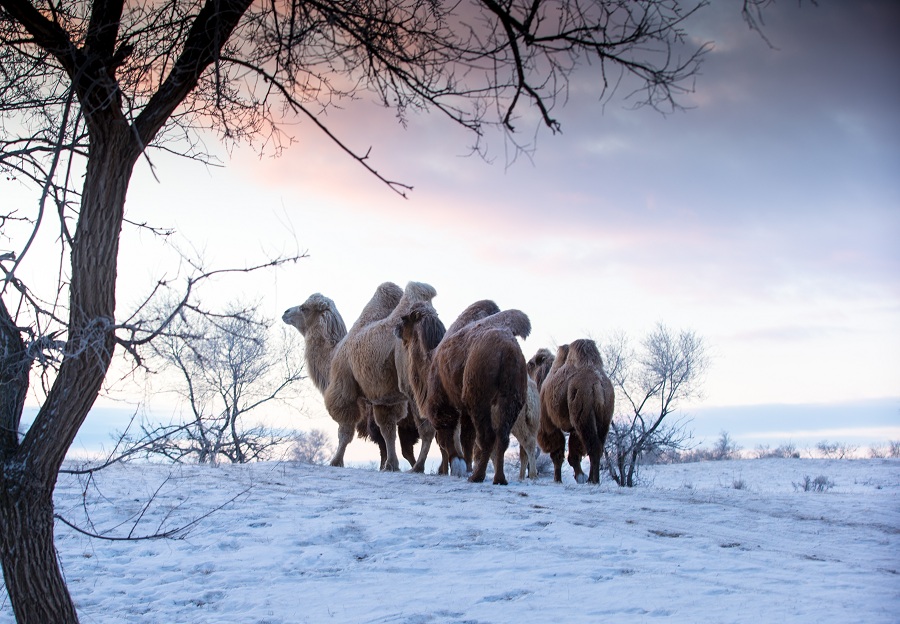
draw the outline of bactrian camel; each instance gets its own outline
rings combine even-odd
[[[568,462],[573,468],[576,481],[582,483],[586,480],[581,465],[582,457],[587,454],[590,461],[590,469],[587,481],[591,483],[599,483],[600,462],[613,415],[615,401],[613,386],[604,371],[602,359],[594,341],[589,339],[580,339],[560,347],[540,390],[541,413],[538,441],[542,449],[550,455],[554,465],[554,480],[561,483],[561,468],[565,447],[565,432],[569,433]]]
[[[488,461],[494,459],[494,484],[507,484],[504,469],[504,456],[513,424],[526,403],[527,391],[527,372],[525,360],[515,336],[527,337],[530,332],[530,322],[525,314],[517,310],[505,310],[470,323],[456,322],[430,353],[425,346],[414,346],[418,323],[433,323],[433,308],[418,305],[412,315],[407,314],[395,327],[396,333],[401,336],[409,355],[409,365],[419,370],[418,377],[426,379],[426,386],[420,407],[424,416],[434,425],[439,446],[449,457],[451,474],[465,474],[465,461],[457,447],[456,430],[461,422],[469,421],[475,432],[476,461],[470,482],[484,481]]]
[[[412,306],[409,313],[403,316],[395,329],[395,333],[401,340],[410,363],[409,369],[410,385],[417,403],[422,404],[427,394],[427,382],[431,367],[433,351],[445,336],[454,334],[462,327],[501,311],[493,301],[483,300],[468,306],[446,332],[434,308],[427,303],[419,303]],[[536,385],[529,378],[526,402],[515,421],[510,433],[519,441],[520,469],[519,480],[525,479],[526,470],[530,478],[537,478],[536,459],[538,451],[536,438],[539,421],[539,397]],[[457,453],[465,459],[467,467],[471,467],[472,456],[475,444],[474,429],[469,419],[461,419],[466,426],[465,431],[456,442]],[[438,473],[446,474],[449,457],[446,452],[442,451],[443,460]],[[462,433],[461,428],[457,428],[457,433]]]
[[[319,293],[313,293],[304,303],[286,310],[282,317],[283,322],[296,328],[304,338],[306,367],[315,386],[324,396],[327,390],[332,374],[345,378],[342,385],[353,387],[352,373],[343,346],[348,333],[342,317],[331,299]],[[402,297],[402,290],[394,284],[388,282],[380,285],[353,327],[357,328],[385,317],[391,312]],[[370,437],[379,447],[382,467],[387,457],[384,439],[375,421],[371,405],[362,400],[357,406],[356,412],[344,415],[354,421],[350,433],[351,440],[353,427],[362,438]],[[413,465],[415,461],[414,445],[420,436],[411,419],[402,422],[397,431],[403,456]],[[342,466],[346,444],[340,445],[331,463],[336,466]],[[339,421],[339,440],[341,436],[341,425]],[[335,364],[335,354],[340,353]],[[345,437],[347,426],[345,422],[344,431]]]
[[[398,371],[398,366],[404,366],[405,358],[396,352],[403,348],[393,330],[399,319],[416,302],[430,302],[437,293],[431,285],[419,282],[408,282],[400,301],[387,317],[369,324],[355,332],[351,330],[346,339],[349,362],[353,375],[363,396],[372,405],[375,419],[385,440],[387,456],[383,469],[393,471],[399,470],[399,461],[396,454],[397,424],[410,414],[418,426],[421,442],[419,455],[413,467],[414,471],[423,472],[428,452],[435,433],[431,424],[420,417],[411,396],[404,393],[409,390],[407,383],[401,387],[400,378],[409,379],[407,370]]]

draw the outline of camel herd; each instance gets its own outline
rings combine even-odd
[[[439,474],[468,475],[471,482],[484,481],[489,460],[494,465],[494,484],[507,484],[503,462],[511,434],[518,440],[520,452],[520,479],[537,477],[536,460],[539,446],[554,462],[554,479],[559,483],[566,444],[565,433],[569,433],[568,459],[578,482],[598,483],[601,457],[614,410],[614,391],[594,340],[581,339],[559,347],[555,356],[543,347],[527,363],[516,337],[526,338],[532,329],[528,317],[519,310],[502,310],[490,299],[470,304],[447,329],[430,303],[437,293],[431,285],[410,281],[404,289],[390,282],[380,284],[349,332],[333,301],[318,292],[283,314],[283,322],[293,326],[304,336],[306,367],[315,386],[323,395],[326,409],[338,425],[338,443],[331,466],[343,466],[346,448],[356,434],[379,445],[382,471],[400,470],[396,446],[415,472],[424,472],[428,451],[436,438],[442,457]],[[586,454],[591,464],[586,478],[580,464]],[[418,457],[413,449],[421,441]]]

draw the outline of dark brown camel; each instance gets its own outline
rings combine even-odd
[[[586,480],[581,465],[581,460],[586,453],[590,460],[590,471],[586,481],[599,484],[600,461],[614,411],[614,392],[612,384],[603,369],[602,359],[594,340],[581,339],[559,348],[551,369],[544,381],[540,391],[541,409],[538,442],[544,452],[550,453],[554,466],[554,481],[561,482],[561,468],[565,447],[565,432],[569,433],[569,445],[568,462],[573,468],[576,481],[582,483]]]
[[[449,458],[450,473],[464,475],[465,463],[455,439],[457,426],[468,420],[475,431],[477,456],[470,482],[484,481],[488,461],[493,457],[495,469],[494,484],[507,484],[504,469],[504,453],[508,447],[510,431],[526,401],[527,383],[526,364],[515,336],[527,337],[530,332],[530,322],[525,314],[517,310],[499,312],[473,322],[457,321],[431,351],[427,346],[435,342],[427,338],[436,326],[437,315],[430,306],[415,305],[401,318],[395,329],[408,351],[410,366],[416,369],[423,414],[431,421],[436,430],[438,443]],[[421,385],[424,380],[425,391],[422,397]]]

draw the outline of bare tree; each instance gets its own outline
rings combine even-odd
[[[822,440],[816,444],[816,448],[822,457],[828,459],[842,459],[852,457],[856,452],[859,447],[850,444],[837,442],[830,442],[827,440]]]
[[[13,248],[0,255],[4,275],[0,301],[0,560],[14,613],[20,622],[75,622],[78,618],[58,565],[53,544],[53,489],[64,457],[103,384],[117,346],[132,354],[160,333],[169,319],[154,327],[116,316],[116,279],[120,234],[124,226],[147,227],[127,220],[124,205],[134,167],[156,149],[208,161],[199,132],[213,129],[227,143],[246,140],[276,153],[293,139],[286,131],[300,117],[310,121],[359,164],[401,195],[410,187],[383,176],[372,166],[367,149],[355,150],[324,123],[323,112],[368,92],[404,120],[409,110],[430,109],[475,133],[477,145],[489,125],[511,132],[522,110],[532,106],[544,127],[559,130],[553,107],[563,101],[571,72],[580,67],[593,74],[606,95],[621,83],[634,90],[638,102],[662,109],[678,106],[677,94],[690,88],[705,46],[690,43],[682,27],[685,18],[704,4],[664,0],[462,0],[413,0],[253,2],[249,0],[162,0],[151,2],[116,0],[0,0],[0,171],[37,191],[34,206],[3,206],[0,223]],[[51,285],[25,282],[23,269],[44,230],[58,242],[57,273]],[[40,381],[41,405],[32,426],[20,434],[22,405],[33,376]],[[763,5],[765,0],[745,0],[745,6]]]
[[[272,320],[261,318],[257,308],[232,304],[223,314],[214,316],[186,310],[149,346],[156,360],[175,374],[174,389],[183,401],[187,414],[185,421],[166,426],[144,422],[140,435],[130,440],[133,445],[140,445],[142,454],[163,456],[175,462],[193,461],[214,464],[224,459],[233,463],[270,459],[274,450],[290,441],[286,433],[264,425],[247,426],[246,420],[261,408],[286,398],[294,382],[304,378],[302,361],[293,356],[290,342],[294,335],[282,333],[282,341],[276,345],[271,337]]]
[[[608,438],[605,453],[609,474],[617,484],[623,487],[633,487],[640,464],[653,454],[684,449],[689,438],[681,420],[672,421],[672,417],[683,401],[696,395],[708,365],[705,343],[695,332],[683,330],[676,333],[661,323],[641,341],[639,350],[635,351],[622,333],[603,343],[602,352],[607,372],[616,388],[616,412]]]
[[[773,450],[769,445],[758,445],[754,450],[754,455],[757,459],[778,458],[800,458],[800,454],[796,446],[793,442],[789,442],[780,445]]]
[[[716,442],[711,450],[711,459],[718,461],[739,458],[741,447],[737,445],[728,432],[723,430]]]

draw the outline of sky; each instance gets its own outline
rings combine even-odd
[[[223,155],[225,168],[210,168],[158,154],[137,166],[127,202],[128,218],[176,229],[183,245],[199,250],[210,265],[251,263],[280,252],[305,251],[308,258],[269,275],[218,282],[209,298],[257,300],[272,319],[317,291],[333,299],[349,327],[380,282],[426,281],[439,292],[433,304],[447,325],[472,301],[485,298],[528,313],[534,331],[522,344],[525,355],[587,336],[598,339],[619,330],[637,340],[657,323],[696,331],[708,344],[712,361],[701,397],[684,406],[701,431],[718,432],[720,420],[739,434],[808,429],[818,409],[847,414],[843,434],[900,438],[900,115],[900,44],[896,38],[900,7],[893,1],[776,3],[764,14],[767,43],[742,22],[737,0],[703,9],[684,26],[696,43],[713,42],[682,110],[664,116],[618,96],[602,103],[588,67],[574,77],[566,105],[555,110],[562,133],[538,132],[534,156],[509,163],[496,136],[489,145],[492,161],[468,155],[472,138],[437,115],[413,114],[403,129],[389,111],[363,102],[330,112],[325,121],[358,152],[371,148],[371,164],[382,174],[415,187],[404,200],[366,172],[309,123],[297,123],[295,143],[278,158],[262,157],[244,147]],[[121,253],[119,309],[137,302],[170,263],[145,233],[125,230]],[[318,395],[311,389],[305,401],[316,427],[332,429]],[[870,418],[852,407],[873,406]]]

